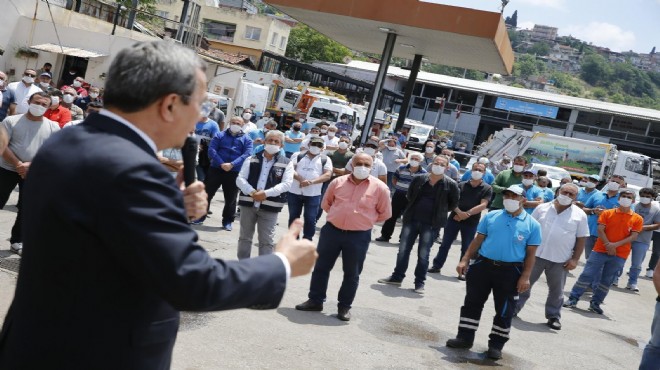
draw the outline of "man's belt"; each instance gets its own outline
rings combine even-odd
[[[493,260],[483,256],[484,255],[478,255],[480,256],[476,259],[478,260],[482,260],[491,264],[495,266],[521,266],[524,264],[521,262],[508,262]]]
[[[328,226],[329,225],[336,230],[341,232],[350,233],[358,233],[367,231],[371,231],[369,230],[347,230],[336,227],[335,225],[330,222],[327,222]]]

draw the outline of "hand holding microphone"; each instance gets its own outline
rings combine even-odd
[[[180,187],[183,192],[186,214],[190,220],[196,220],[207,214],[208,204],[207,195],[204,184],[200,181],[195,181],[195,176],[196,158],[198,151],[198,142],[193,136],[187,137],[181,150],[183,162],[183,167],[178,176],[177,181]]]

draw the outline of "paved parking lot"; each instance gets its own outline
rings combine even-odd
[[[452,350],[444,346],[445,341],[456,334],[459,312],[465,293],[464,283],[457,280],[454,268],[460,248],[457,244],[451,250],[447,265],[441,274],[429,274],[426,286],[426,294],[422,296],[412,292],[412,278],[408,277],[400,288],[378,284],[377,280],[392,273],[398,246],[394,244],[372,242],[368,254],[354,306],[352,319],[348,324],[336,319],[336,296],[341,280],[341,260],[337,263],[331,277],[325,309],[322,313],[297,311],[292,307],[306,300],[310,276],[292,279],[279,309],[267,311],[238,310],[210,313],[183,313],[181,326],[174,354],[173,369],[229,369],[240,368],[305,369],[369,369],[472,368],[496,366],[514,369],[632,369],[638,367],[643,346],[650,336],[650,328],[656,296],[650,279],[640,278],[640,294],[614,287],[603,306],[605,314],[601,316],[587,311],[588,301],[580,301],[579,309],[563,310],[562,331],[553,331],[544,325],[545,279],[540,279],[527,305],[514,322],[510,341],[504,349],[504,359],[496,362],[485,359],[491,317],[494,313],[492,299],[487,302],[474,346],[471,350]],[[195,227],[199,233],[202,245],[216,258],[235,259],[238,234],[238,221],[231,232],[221,230],[219,217],[223,204],[219,193],[211,206],[215,213],[204,225]],[[9,253],[9,232],[15,216],[16,192],[4,210],[0,210],[0,259],[18,257]],[[4,269],[0,262],[0,319],[4,317],[12,297],[17,274]],[[279,217],[278,235],[284,232],[288,215],[285,210]],[[581,265],[568,280],[566,290],[571,288],[581,269]],[[416,258],[412,256],[408,276],[412,275]],[[66,246],[52,245],[66,255]],[[373,230],[373,239],[379,236],[379,226]]]

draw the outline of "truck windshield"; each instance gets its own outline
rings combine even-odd
[[[431,127],[417,126],[411,126],[410,133],[411,135],[420,136],[428,136],[429,133],[431,129]]]
[[[290,104],[295,105],[296,102],[300,94],[295,92],[290,91],[286,91],[283,101]]]
[[[322,108],[313,108],[309,116],[312,118],[320,119],[328,121],[335,122],[339,121],[338,116],[338,112],[337,112]]]
[[[633,172],[642,175],[648,176],[651,163],[649,159],[645,158],[637,158],[627,157],[625,164],[625,170]]]

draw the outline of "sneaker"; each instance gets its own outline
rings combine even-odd
[[[619,279],[619,277],[616,277],[612,283],[612,286],[617,287],[618,287]]]
[[[441,269],[436,267],[432,267],[427,270],[428,273],[440,273],[440,271]]]
[[[450,339],[446,342],[446,346],[452,348],[466,349],[470,349],[473,345],[473,342],[469,342],[466,340],[459,338],[452,338],[454,339]]]
[[[232,231],[232,223],[224,223],[223,225],[224,229],[228,231]]]
[[[639,288],[638,288],[637,284],[628,284],[626,287],[627,290],[631,290],[635,292],[639,292]]]
[[[190,224],[193,225],[203,225],[204,220],[202,219],[196,219],[198,220],[191,221]]]
[[[650,269],[647,269],[645,277],[646,276],[648,278],[653,278],[653,274],[654,270]]]
[[[555,330],[561,330],[561,324],[558,318],[553,318],[549,319],[546,325],[551,328]]]
[[[570,308],[574,308],[577,306],[578,300],[579,299],[573,298],[572,297],[568,299],[568,301],[563,304],[563,307]]]
[[[464,274],[460,274],[457,278],[459,279],[457,280],[464,281],[466,280],[466,278]]]
[[[22,249],[23,247],[22,242],[17,242],[19,243],[11,243],[10,247],[11,251],[19,255],[22,255]]]
[[[415,288],[412,290],[416,293],[420,294],[424,294],[425,290],[425,288],[424,284],[418,284],[420,285],[415,285]]]
[[[400,286],[402,282],[402,280],[398,280],[390,276],[391,277],[380,279],[379,278],[378,283],[394,285]]]
[[[600,304],[592,301],[589,306],[588,310],[597,314],[603,315],[603,311],[600,307]]]
[[[494,360],[498,360],[502,358],[502,354],[501,350],[495,348],[489,347],[486,353],[486,356],[491,359]]]
[[[376,237],[375,241],[380,242],[389,242],[389,238],[386,238],[382,236],[381,236],[377,238]]]

